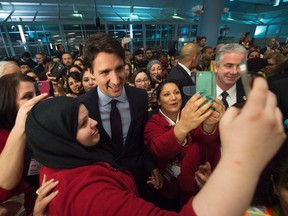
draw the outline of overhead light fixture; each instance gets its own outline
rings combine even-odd
[[[183,18],[179,16],[178,17],[177,10],[174,10],[174,14],[173,14],[172,18],[176,19],[180,19],[183,20]]]
[[[203,5],[197,5],[193,7],[192,8],[192,14],[193,16],[197,16],[204,13],[204,9]]]
[[[130,13],[129,17],[132,18],[136,19],[134,18],[136,18],[137,20],[138,16],[134,14],[134,8],[132,5],[130,8]]]
[[[131,18],[136,18],[137,20],[138,16],[133,13],[128,16]]]
[[[73,13],[73,17],[82,17],[82,14],[78,13]]]
[[[275,6],[279,6],[280,2],[280,0],[275,0],[274,4],[272,5]]]

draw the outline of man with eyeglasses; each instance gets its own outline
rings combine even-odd
[[[234,104],[243,102],[246,99],[242,84],[240,79],[239,66],[241,63],[246,62],[247,56],[247,52],[245,48],[241,45],[234,43],[236,44],[227,44],[220,48],[216,55],[215,63],[216,83],[216,92],[217,96],[223,103],[226,109]]]

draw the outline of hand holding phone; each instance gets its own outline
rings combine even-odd
[[[38,81],[34,82],[34,86],[36,94],[37,95],[39,95],[43,93],[47,93],[50,96],[54,96],[54,92],[52,82],[48,80],[44,80],[42,81]]]
[[[67,69],[66,68],[63,64],[57,62],[53,67],[50,72],[53,77],[55,77],[57,82],[58,82],[58,81],[62,76],[66,74]]]

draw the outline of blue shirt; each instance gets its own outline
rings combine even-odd
[[[111,137],[110,112],[111,110],[111,100],[114,99],[118,100],[117,107],[120,113],[123,132],[123,143],[125,144],[126,139],[131,121],[131,116],[130,107],[127,95],[126,94],[125,88],[123,86],[122,92],[120,96],[116,98],[112,98],[106,95],[98,88],[97,87],[97,91],[99,99],[99,109],[102,122],[104,128],[108,135]]]

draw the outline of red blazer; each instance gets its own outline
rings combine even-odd
[[[220,159],[221,153],[220,148],[221,150],[221,145],[220,140],[218,126],[216,130],[212,135],[208,135],[206,140],[199,141],[197,140],[195,144],[190,147],[186,154],[181,162],[181,172],[178,178],[179,183],[181,192],[181,202],[184,203],[192,196],[195,196],[199,192],[200,188],[197,184],[195,177],[195,172],[198,170],[199,166],[205,164],[205,162],[209,162],[211,166],[212,171],[214,170]]]
[[[185,146],[180,145],[177,140],[174,134],[174,126],[170,125],[162,114],[159,112],[153,115],[149,120],[146,125],[144,133],[144,139],[145,143],[150,151],[157,161],[159,169],[163,176],[164,171],[168,164],[172,163],[176,157],[180,159],[181,173],[182,171],[182,161],[187,151],[193,152],[194,156],[190,162],[190,166],[197,172],[199,166],[203,164],[207,161],[214,161],[214,155],[218,160],[220,157],[220,145],[219,132],[218,127],[212,135],[208,135],[202,131],[202,125],[191,131],[187,138],[187,142]],[[170,198],[175,198],[175,196],[179,195],[179,181],[175,178],[169,181],[164,178],[164,183],[163,188],[161,191],[163,196]],[[189,182],[194,189],[194,187],[198,188],[196,181],[194,179]],[[212,145],[215,149],[206,148],[207,143]],[[211,156],[213,159],[209,160]],[[209,153],[212,152],[212,155]]]
[[[83,215],[87,216],[102,215],[112,215],[117,216],[136,215],[140,216],[173,215],[196,215],[192,208],[191,201],[185,205],[179,213],[162,210],[151,203],[145,201],[138,197],[137,190],[134,180],[130,173],[126,171],[116,169],[107,163],[100,162],[95,164],[80,167],[72,169],[60,170],[48,168],[43,166],[40,175],[42,180],[44,174],[46,174],[48,180],[52,178],[59,181],[59,183],[54,190],[59,190],[59,194],[51,201],[48,208],[47,215]]]

